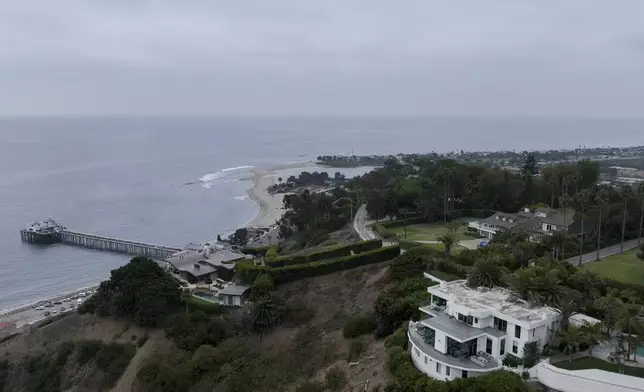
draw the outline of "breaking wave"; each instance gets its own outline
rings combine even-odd
[[[198,181],[206,188],[210,188],[215,185],[221,182],[234,182],[239,179],[228,179],[221,181],[222,177],[230,176],[231,172],[239,170],[251,169],[255,166],[249,166],[247,165],[245,166],[232,167],[219,170],[215,172],[206,174],[199,178]]]

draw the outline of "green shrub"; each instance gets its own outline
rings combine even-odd
[[[353,252],[356,254],[367,252],[382,247],[382,240],[378,239],[374,239],[372,240],[362,241],[351,244],[338,246],[326,249],[316,252],[304,255],[284,256],[267,260],[267,265],[274,267],[279,267],[297,264],[307,263],[322,260],[341,257],[348,256]]]
[[[77,354],[76,358],[79,365],[85,364],[93,360],[102,347],[103,346],[103,342],[99,340],[81,340],[76,343],[77,350]]]
[[[317,381],[306,381],[295,388],[295,392],[324,392],[325,390],[325,386],[321,383]]]
[[[27,391],[40,392],[57,392],[61,391],[61,375],[64,367],[70,356],[74,350],[74,344],[71,342],[65,342],[59,346],[55,353],[47,355],[41,355],[27,360],[26,369],[30,376],[26,383]]]
[[[344,371],[340,368],[336,366],[328,370],[325,376],[325,385],[327,390],[334,391],[338,391],[342,389],[347,383],[347,377]]]
[[[236,265],[236,269],[241,279],[245,282],[252,282],[261,274],[267,273],[271,275],[276,284],[280,284],[295,280],[328,274],[365,265],[386,261],[392,259],[400,254],[400,247],[396,246],[391,246],[377,249],[370,251],[350,256],[324,261],[297,264],[281,267],[273,268],[269,266],[258,266],[251,262],[247,261],[241,262]]]
[[[528,371],[523,371],[522,373],[522,377],[524,380],[528,380],[530,377],[530,375]]]
[[[367,315],[357,315],[350,318],[345,325],[343,329],[343,336],[346,338],[355,338],[362,335],[372,333],[376,328],[376,317],[372,314]]]
[[[511,354],[507,354],[504,360],[503,361],[503,365],[509,367],[515,368],[519,366],[524,364],[524,360]]]
[[[98,368],[106,373],[104,385],[109,387],[113,386],[123,373],[128,366],[136,351],[136,347],[131,343],[119,344],[121,343],[110,343],[103,346],[96,355],[96,364]]]
[[[388,239],[391,238],[396,237],[396,235],[393,231],[389,230],[379,223],[372,225],[373,230],[378,234],[378,236],[384,239]]]
[[[183,297],[183,301],[189,312],[197,312],[201,311],[209,315],[218,315],[222,314],[226,312],[226,308],[220,304],[212,302],[196,297],[192,295],[188,295]]]
[[[386,338],[384,345],[388,349],[394,347],[400,347],[406,349],[408,342],[407,329],[407,325],[403,325],[396,330],[393,334]]]
[[[426,223],[427,219],[420,217],[405,218],[382,222],[380,223],[384,228],[389,229],[400,227],[417,224]]]
[[[264,274],[257,276],[254,281],[251,288],[250,295],[250,300],[256,300],[263,297],[269,296],[274,289],[274,284],[273,280],[269,274]]]
[[[364,341],[360,338],[357,338],[352,340],[349,346],[349,351],[347,360],[352,361],[357,359],[364,353],[365,349],[365,345]]]
[[[524,351],[523,360],[525,366],[529,368],[533,367],[538,361],[540,357],[541,349],[538,342],[527,343],[524,347]]]
[[[304,278],[324,275],[364,265],[376,263],[390,260],[400,254],[400,249],[397,245],[378,249],[355,255],[321,262],[313,262],[269,269],[269,273],[273,276],[274,281],[279,284]]]
[[[264,246],[260,247],[244,247],[240,249],[241,253],[250,255],[259,256],[265,256],[265,255],[269,248],[269,246]]]
[[[222,318],[211,318],[206,314],[202,312],[188,313],[190,314],[179,313],[168,319],[165,330],[166,336],[174,341],[180,348],[191,351],[195,350],[200,346],[206,344],[216,345],[228,336],[230,331],[230,326]]]
[[[274,259],[278,256],[278,250],[276,246],[272,246],[270,247],[269,247],[264,256],[267,261],[270,261]]]

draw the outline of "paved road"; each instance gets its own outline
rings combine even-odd
[[[604,248],[600,249],[599,253],[600,255],[600,259],[616,254],[620,253],[621,244],[617,244]],[[587,262],[595,261],[597,257],[597,252],[593,251],[582,255],[582,264],[589,263]],[[628,250],[633,249],[637,247],[637,238],[632,240],[626,241],[624,243],[624,251]],[[565,260],[574,265],[577,265],[579,262],[579,255]]]
[[[356,212],[354,219],[353,226],[355,231],[359,235],[362,240],[369,240],[377,238],[375,234],[366,226],[366,205],[361,205]]]

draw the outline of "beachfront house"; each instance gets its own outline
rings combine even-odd
[[[428,287],[431,298],[431,303],[420,308],[424,316],[419,322],[410,322],[408,333],[410,352],[414,365],[429,376],[441,380],[474,377],[502,369],[502,361],[508,355],[523,357],[525,345],[536,341],[542,346],[549,341],[560,325],[561,315],[556,309],[533,305],[516,297],[512,292],[501,288],[489,289],[485,288],[471,289],[467,287],[465,279],[450,282],[441,281],[438,285]]]
[[[229,285],[220,290],[218,294],[219,301],[223,306],[239,307],[243,306],[247,302],[247,298],[250,290],[250,286],[238,285]]]

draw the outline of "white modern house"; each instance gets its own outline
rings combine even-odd
[[[480,376],[486,373],[502,369],[502,361],[509,354],[522,358],[525,345],[537,341],[542,347],[559,327],[561,316],[557,310],[552,308],[532,306],[505,289],[467,288],[465,280],[456,280],[429,287],[428,291],[431,295],[431,304],[419,308],[427,317],[417,322],[410,322],[408,333],[409,345],[413,362],[419,370],[436,379],[445,380]]]

